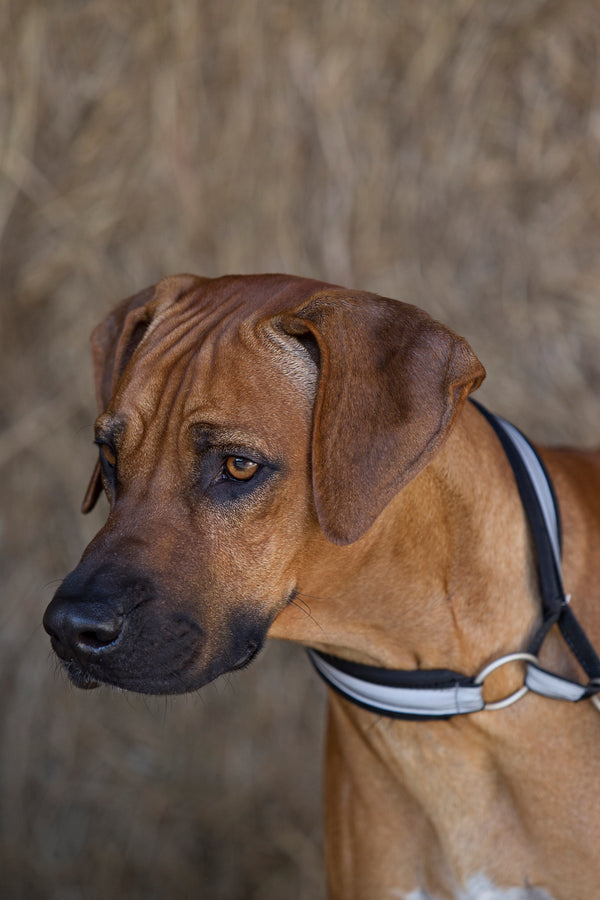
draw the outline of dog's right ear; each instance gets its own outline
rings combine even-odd
[[[176,302],[203,283],[205,279],[190,275],[177,275],[163,279],[158,283],[122,301],[93,331],[90,339],[94,371],[95,389],[99,414],[107,408],[123,373],[134,352],[139,345],[159,310]],[[95,466],[81,509],[84,514],[92,510],[102,490],[100,461]]]
[[[142,340],[150,324],[159,310],[176,302],[201,285],[206,279],[190,275],[178,275],[165,278],[156,284],[122,301],[93,331],[90,339],[94,371],[95,389],[99,414],[106,409],[121,377],[134,352]],[[102,490],[101,469],[99,460],[95,467],[82,504],[82,512],[86,513],[92,510]]]
[[[139,344],[151,320],[151,311],[149,307],[155,293],[154,285],[121,302],[93,331],[90,339],[97,404],[99,412],[106,410],[118,381],[135,349]]]
[[[118,381],[135,349],[142,339],[151,320],[151,313],[149,306],[154,296],[156,288],[152,286],[122,301],[93,331],[90,339],[94,373],[95,390],[99,414],[103,412],[108,405]],[[100,461],[97,461],[82,504],[82,513],[88,513],[93,509],[102,490]]]
[[[95,389],[99,414],[106,409],[134,352],[142,340],[150,324],[156,317],[158,311],[173,304],[201,285],[206,279],[190,275],[178,275],[165,278],[156,284],[122,301],[93,331],[90,339],[94,371]],[[83,514],[92,510],[102,490],[100,462],[97,461],[81,507]]]

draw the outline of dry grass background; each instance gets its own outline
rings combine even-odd
[[[298,649],[273,645],[250,670],[193,696],[162,702],[107,692],[77,693],[57,674],[39,620],[57,582],[74,564],[105,512],[83,520],[77,511],[94,456],[90,441],[94,406],[86,337],[114,301],[172,272],[209,273],[285,270],[413,300],[468,336],[489,371],[483,398],[539,439],[593,443],[600,441],[600,177],[600,4],[594,0],[423,0],[222,1],[0,0],[0,504],[0,896],[14,900],[182,900],[188,898],[298,900],[323,898],[320,811],[323,692]]]

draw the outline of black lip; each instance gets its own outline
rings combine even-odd
[[[186,683],[183,678],[179,684],[168,683],[160,681],[154,684],[142,682],[134,683],[128,680],[108,677],[96,678],[72,659],[62,659],[61,664],[73,685],[80,689],[89,690],[104,686],[145,694],[156,695],[169,695],[193,692],[203,687],[225,673],[241,670],[249,666],[262,649],[262,643],[248,649],[246,653],[235,665],[225,668],[220,668],[198,682]]]
[[[63,660],[62,664],[71,682],[77,687],[84,690],[89,690],[94,689],[100,686],[100,682],[95,679],[87,672],[78,665],[73,659],[68,660]]]
[[[161,695],[172,695],[193,692],[201,688],[225,673],[241,670],[249,666],[260,652],[264,644],[264,637],[256,635],[247,641],[246,648],[233,665],[229,664],[224,660],[215,659],[212,665],[200,672],[194,673],[195,651],[177,671],[160,672],[156,670],[135,674],[130,670],[121,672],[118,665],[111,664],[103,665],[101,660],[91,659],[81,660],[53,637],[51,644],[72,684],[78,688],[87,690],[102,686],[106,686],[142,694]]]
[[[246,668],[257,656],[262,648],[262,642],[253,643],[247,650],[241,659],[228,670],[230,671],[235,671]]]

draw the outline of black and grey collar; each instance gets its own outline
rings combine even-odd
[[[538,574],[543,618],[527,650],[502,656],[488,665],[475,677],[448,670],[393,670],[355,663],[311,649],[307,651],[317,671],[336,692],[369,711],[394,718],[424,719],[441,718],[508,706],[529,691],[555,699],[578,701],[589,697],[600,710],[600,659],[570,607],[570,596],[565,594],[562,582],[561,551],[561,528],[558,504],[549,475],[539,455],[522,433],[507,421],[490,413],[478,403],[472,401],[495,430],[513,470],[523,505],[527,514],[537,553]],[[544,639],[555,623],[589,680],[584,686],[550,672],[540,666],[537,657]],[[483,682],[493,670],[516,659],[527,663],[525,685],[504,700],[486,704],[483,698]]]

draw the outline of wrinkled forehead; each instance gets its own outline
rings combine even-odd
[[[316,369],[297,341],[271,326],[271,319],[298,295],[297,285],[254,283],[252,279],[220,279],[213,289],[192,292],[177,301],[158,310],[126,369],[111,403],[111,412],[125,418],[140,417],[146,425],[155,417],[180,420],[206,420],[225,425],[236,424],[241,428],[252,425],[268,431],[279,418],[301,411],[304,418],[311,412],[316,386]],[[302,295],[310,297],[309,284],[303,286]]]
[[[156,286],[154,299],[150,305],[153,309],[152,320],[144,340],[146,345],[150,342],[159,343],[166,338],[171,343],[174,335],[182,338],[186,332],[195,337],[207,335],[212,332],[219,333],[229,330],[234,333],[242,326],[295,308],[308,302],[315,293],[336,287],[321,281],[294,276],[274,275],[226,276],[214,279],[179,276],[165,279]]]

